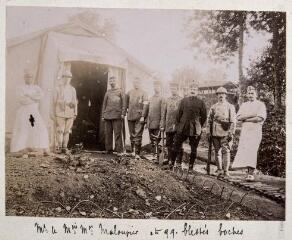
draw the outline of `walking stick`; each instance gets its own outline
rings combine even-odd
[[[159,164],[159,144],[158,140],[161,133],[160,130],[156,136],[155,135],[156,149],[156,159],[158,162]]]
[[[125,143],[125,129],[124,118],[122,118],[122,142],[123,154],[127,153],[126,152]]]
[[[162,131],[162,148],[161,153],[159,157],[159,165],[163,165],[164,159],[164,139],[165,141],[164,136],[164,131]]]
[[[213,127],[214,116],[213,112],[211,112],[210,117],[210,136],[208,140],[209,141],[208,156],[207,164],[206,171],[207,169],[207,174],[210,175],[210,168],[212,153],[212,143]]]

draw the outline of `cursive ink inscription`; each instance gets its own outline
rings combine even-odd
[[[234,226],[230,229],[225,228],[222,223],[220,223],[218,232],[219,234],[219,236],[234,235],[243,235],[243,229],[236,229]]]
[[[101,224],[99,224],[99,228],[102,235],[125,235],[127,237],[134,236],[132,235],[137,235],[139,231],[137,230],[122,230],[117,228],[117,225],[114,225],[113,228],[106,228]],[[132,225],[131,227],[133,227]]]
[[[38,223],[34,223],[36,224],[34,225],[36,229],[36,232],[39,233],[43,234],[44,233],[48,233],[48,230],[45,224],[42,224],[42,225]]]
[[[208,235],[209,233],[209,231],[206,224],[205,223],[204,227],[199,227],[191,226],[190,224],[186,223],[184,224],[184,228],[182,232],[184,235],[185,236],[191,236],[204,235]]]

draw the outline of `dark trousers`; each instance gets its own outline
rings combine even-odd
[[[139,154],[140,154],[141,147],[142,143],[142,137],[145,123],[142,123],[138,120],[136,120],[132,121],[128,120],[128,123],[130,138],[132,148],[135,146],[136,153]]]
[[[189,144],[191,148],[191,153],[189,159],[189,166],[192,167],[193,167],[197,154],[197,149],[201,136],[189,136],[185,135],[182,133],[176,133],[174,140],[171,157],[171,162],[174,163],[176,159],[177,160],[177,164],[181,164],[181,159],[177,158],[178,154],[181,150],[183,142],[188,139],[189,139]]]
[[[166,132],[166,145],[168,152],[168,163],[173,165],[175,163],[171,161],[172,152],[174,141],[174,139],[176,132]],[[181,147],[177,155],[178,160],[179,158],[178,162],[181,162],[182,160],[183,152],[183,148]]]
[[[229,170],[230,162],[230,153],[232,145],[232,138],[231,141],[227,141],[229,140],[227,136],[221,137],[213,136],[212,139],[215,151],[215,157],[218,169],[218,170],[222,170],[222,166],[225,172]]]
[[[152,147],[152,151],[154,154],[158,154],[159,152],[159,148],[158,150],[159,146],[158,145],[161,140],[161,135],[159,131],[159,129],[148,129],[149,133],[150,143]]]
[[[120,119],[115,119],[107,120],[106,118],[105,123],[105,146],[107,151],[112,151],[113,149],[113,133],[114,131],[115,141],[115,149],[117,152],[121,152],[123,151],[122,140],[122,120]]]
[[[156,146],[154,145],[158,145],[161,140],[161,134],[159,134],[159,129],[148,129],[149,131],[149,136],[151,145]]]

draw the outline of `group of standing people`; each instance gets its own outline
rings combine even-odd
[[[181,167],[183,152],[183,144],[187,139],[191,149],[189,157],[189,166],[188,171],[193,171],[194,164],[197,156],[197,149],[202,133],[206,132],[207,137],[212,139],[212,144],[214,145],[218,176],[229,177],[230,159],[230,153],[234,137],[237,122],[242,122],[242,127],[238,148],[232,168],[243,167],[248,167],[247,180],[253,180],[253,175],[257,160],[257,152],[262,136],[262,125],[266,118],[266,109],[265,104],[257,99],[257,93],[255,88],[250,85],[247,89],[248,101],[243,103],[236,115],[234,106],[226,100],[227,91],[223,86],[217,89],[218,102],[211,107],[208,114],[204,101],[198,97],[198,85],[195,81],[190,85],[188,94],[182,98],[179,94],[178,84],[174,82],[170,83],[171,96],[166,99],[161,95],[161,84],[158,80],[154,82],[154,94],[150,99],[141,87],[141,79],[135,78],[133,82],[133,89],[126,94],[117,86],[117,81],[116,77],[109,77],[110,89],[105,93],[102,111],[102,119],[105,124],[105,144],[107,152],[111,154],[115,150],[119,156],[125,151],[124,118],[127,117],[132,153],[136,159],[140,159],[142,140],[144,128],[148,128],[150,141],[153,153],[158,154],[157,147],[164,132],[166,136],[166,144],[168,155],[167,162],[170,169]],[[45,155],[49,154],[49,142],[48,131],[38,110],[38,106],[43,94],[40,88],[34,82],[32,73],[26,71],[24,75],[25,84],[21,89],[19,95],[20,106],[17,112],[13,132],[10,151],[15,152],[33,149],[42,149]],[[66,71],[62,76],[60,83],[54,92],[51,118],[55,121],[56,132],[57,152],[67,153],[70,133],[75,119],[78,113],[78,103],[75,89],[70,83],[72,76],[71,71]],[[115,149],[113,149],[113,134],[115,141]],[[157,162],[157,156],[154,161]]]
[[[110,85],[113,87],[107,93],[105,97],[103,111],[104,116],[111,109],[113,109],[112,104],[109,98],[120,99],[115,101],[115,106],[117,114],[117,119],[122,120],[127,115],[131,146],[131,151],[139,160],[141,148],[143,132],[145,127],[148,128],[150,141],[154,155],[158,153],[156,148],[161,140],[161,136],[165,133],[168,156],[167,162],[170,169],[181,168],[183,152],[183,144],[187,139],[191,150],[189,157],[189,162],[188,171],[193,171],[194,164],[197,157],[197,149],[203,132],[207,134],[207,138],[211,140],[215,150],[215,158],[217,166],[217,171],[219,177],[229,177],[230,161],[230,155],[237,123],[241,122],[242,128],[238,148],[233,164],[233,168],[248,168],[247,180],[254,180],[253,172],[256,168],[257,158],[257,152],[261,141],[262,133],[262,125],[266,118],[266,109],[265,104],[257,99],[257,93],[255,88],[250,85],[247,89],[247,95],[248,101],[243,103],[237,113],[234,106],[227,101],[227,90],[223,87],[219,87],[216,92],[218,100],[216,104],[212,105],[208,114],[204,101],[198,97],[198,85],[195,81],[190,85],[188,94],[182,98],[179,94],[178,84],[174,82],[170,83],[171,96],[166,99],[161,96],[161,84],[158,80],[154,82],[154,95],[149,99],[146,92],[141,89],[140,79],[136,78],[133,83],[134,88],[124,95],[120,91],[115,89],[116,85]],[[112,143],[112,127],[107,127],[110,123],[110,119],[104,117],[106,124],[106,142],[106,147],[109,152],[113,152]],[[120,137],[122,130],[120,123],[115,129],[116,151],[121,153],[122,138]],[[113,92],[117,92],[114,97],[109,97]],[[153,161],[158,162],[155,155]]]
[[[218,176],[229,177],[230,159],[230,153],[233,141],[237,123],[241,123],[241,131],[237,151],[231,168],[247,168],[247,173],[246,180],[250,181],[254,181],[254,170],[256,169],[257,161],[257,153],[262,137],[262,126],[266,118],[266,109],[265,104],[257,99],[257,90],[252,86],[247,86],[247,101],[240,106],[239,111],[235,114],[235,107],[226,100],[227,91],[225,88],[221,87],[217,89],[218,102],[211,107],[209,112],[207,124],[207,136],[212,138],[215,151],[215,155],[217,166]]]
[[[141,79],[135,78],[133,82],[133,89],[123,96],[120,90],[116,88],[115,77],[109,79],[111,88],[105,95],[103,106],[103,119],[105,122],[105,130],[106,149],[109,154],[113,152],[112,140],[114,131],[115,137],[115,150],[120,154],[124,150],[120,147],[123,146],[122,139],[122,127],[123,118],[127,115],[131,146],[131,151],[136,158],[140,159],[143,132],[145,127],[148,129],[150,142],[154,155],[158,153],[157,147],[165,131],[166,137],[166,146],[168,150],[168,160],[170,168],[172,169],[177,159],[176,166],[180,165],[182,161],[183,150],[182,146],[184,141],[188,138],[191,147],[190,164],[190,169],[192,169],[196,158],[196,151],[200,138],[202,132],[202,128],[207,118],[207,112],[204,102],[197,97],[198,91],[198,86],[194,83],[190,89],[190,93],[188,97],[182,98],[179,95],[178,83],[170,83],[171,95],[167,100],[161,96],[161,82],[157,81],[153,82],[154,91],[154,95],[149,99],[145,91],[141,89]],[[154,156],[155,162],[157,162],[157,156]]]
[[[49,136],[47,128],[39,110],[39,104],[43,96],[43,93],[40,87],[35,84],[32,70],[26,69],[24,73],[24,78],[25,84],[20,89],[18,93],[18,98],[19,107],[16,114],[10,146],[10,152],[16,152],[25,153],[33,151],[41,151],[45,155],[50,155],[49,144]],[[68,146],[69,138],[74,121],[77,115],[78,103],[75,88],[70,83],[72,76],[71,71],[65,71],[59,81],[57,87],[54,92],[52,105],[51,118],[55,123],[55,130],[56,152],[64,153],[68,153]]]

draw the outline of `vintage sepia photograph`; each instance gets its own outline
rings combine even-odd
[[[5,216],[124,219],[226,220],[285,221],[286,190],[286,13],[273,11],[197,10],[164,9],[90,8],[6,6],[5,152]]]

